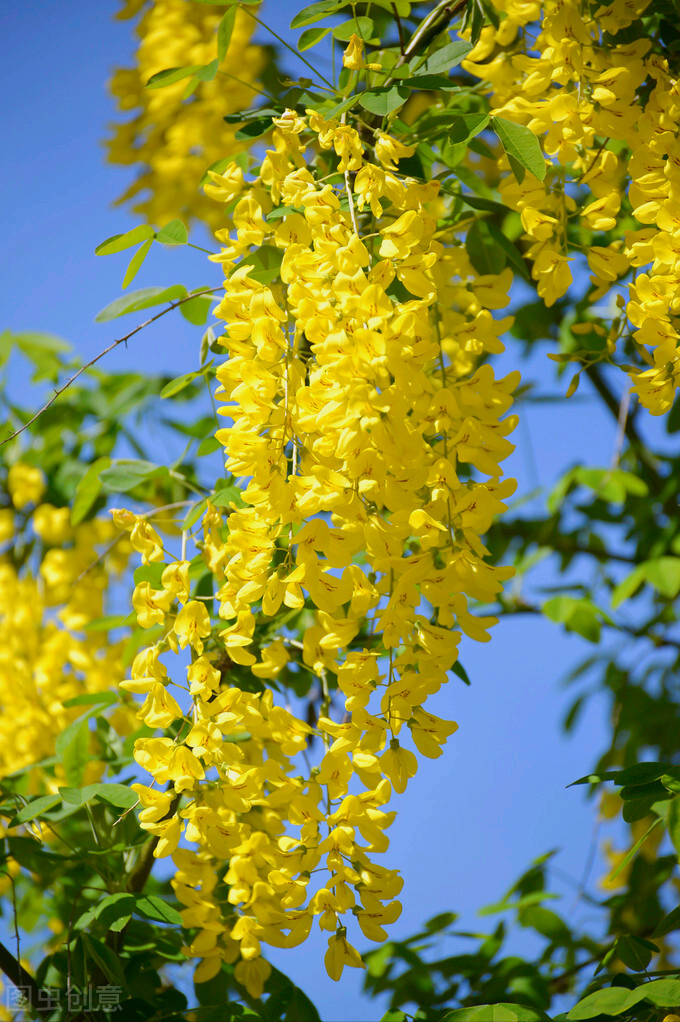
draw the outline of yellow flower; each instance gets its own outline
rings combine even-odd
[[[7,482],[9,493],[15,507],[20,510],[30,503],[37,503],[46,489],[45,479],[42,471],[38,468],[22,462],[16,462],[9,468]]]
[[[174,599],[173,594],[164,590],[153,590],[149,582],[143,582],[135,587],[132,598],[132,603],[137,615],[138,624],[143,628],[148,628],[157,623],[163,624],[166,615]]]
[[[391,739],[389,748],[380,756],[380,764],[382,772],[390,780],[395,791],[401,794],[406,790],[408,779],[414,776],[417,771],[417,760],[413,753],[401,747],[397,739]]]
[[[42,504],[34,510],[33,519],[33,528],[37,535],[46,543],[54,546],[62,544],[71,538],[73,532],[70,522],[70,509],[66,507],[57,508],[49,504]]]
[[[234,977],[236,981],[244,986],[251,997],[259,999],[264,991],[264,985],[271,974],[271,966],[264,958],[259,957],[251,960],[242,960],[237,963],[234,969]]]
[[[338,932],[329,938],[327,951],[324,959],[326,970],[330,978],[338,982],[346,965],[357,968],[366,968],[358,951],[347,941],[345,928],[341,927]]]
[[[360,70],[365,69],[373,71],[380,71],[382,66],[378,63],[366,63],[364,56],[364,41],[354,32],[351,36],[347,47],[343,54],[343,67],[353,70]]]
[[[208,637],[211,633],[211,627],[210,618],[204,604],[198,601],[190,601],[180,610],[174,625],[174,632],[178,639],[180,648],[184,648],[189,644],[201,655],[203,651],[203,644],[202,639]]]
[[[396,139],[388,134],[377,130],[376,135],[375,152],[381,164],[388,170],[393,171],[397,169],[396,164],[400,159],[411,156],[415,153],[415,147],[407,145]]]

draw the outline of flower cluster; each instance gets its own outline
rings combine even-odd
[[[109,690],[124,678],[121,643],[112,643],[107,630],[86,631],[87,626],[104,614],[104,599],[112,574],[125,569],[130,547],[124,542],[103,553],[117,535],[111,520],[99,518],[71,526],[70,509],[41,502],[46,484],[41,469],[20,461],[10,467],[6,486],[12,505],[0,509],[0,605],[0,778],[54,756],[56,738],[88,707],[64,705],[73,698]],[[32,771],[32,790],[42,787],[55,792],[59,785],[70,783],[59,763],[53,773]],[[133,718],[123,706],[111,718],[121,735],[129,732]],[[85,768],[86,782],[100,778],[104,765],[93,754]]]
[[[149,523],[126,512],[113,513],[150,572],[136,587],[133,602],[141,627],[163,626],[163,637],[139,653],[124,688],[146,697],[138,715],[145,724],[171,733],[137,740],[134,756],[155,783],[135,786],[142,805],[140,824],[157,838],[156,856],[173,854],[178,871],[173,883],[187,929],[196,930],[186,953],[203,959],[194,978],[206,981],[227,961],[253,996],[260,996],[269,971],[261,946],[292,947],[307,938],[314,920],[329,933],[326,970],[335,979],[362,960],[347,935],[351,917],[366,938],[380,942],[399,913],[400,875],[375,861],[389,846],[386,830],[396,814],[384,808],[418,770],[418,755],[436,759],[457,726],[426,709],[456,661],[461,633],[484,642],[495,619],[471,614],[469,602],[492,603],[512,570],[490,566],[481,537],[515,486],[500,477],[516,417],[506,417],[520,374],[497,379],[482,355],[503,350],[499,336],[511,323],[492,314],[506,305],[513,274],[479,275],[463,249],[437,239],[437,218],[444,209],[436,180],[427,184],[400,175],[397,164],[413,150],[377,128],[369,145],[339,118],[288,111],[273,120],[272,144],[255,178],[247,181],[237,164],[211,176],[210,195],[228,204],[234,228],[218,231],[225,294],[215,314],[224,324],[228,359],[217,371],[226,468],[243,482],[240,501],[225,511],[208,502],[194,560],[171,557]],[[289,679],[311,674],[317,681],[321,707],[310,725],[276,702],[272,690],[284,672]],[[163,655],[188,650],[185,681]],[[195,581],[207,565],[214,583],[213,593],[200,595]],[[219,612],[212,619],[206,605],[214,597]]]
[[[648,9],[649,0],[617,0],[602,6],[571,0],[547,0],[542,4],[520,0],[499,0],[494,5],[504,14],[498,28],[488,25],[463,66],[467,72],[487,83],[492,112],[525,124],[540,137],[551,165],[544,183],[529,174],[519,184],[507,168],[500,189],[506,204],[519,212],[539,296],[549,305],[564,295],[574,279],[570,265],[583,246],[592,278],[591,303],[609,299],[609,309],[599,316],[600,304],[575,327],[576,335],[606,335],[606,356],[612,356],[620,338],[648,369],[626,366],[641,402],[654,415],[670,409],[680,377],[679,326],[680,305],[678,220],[680,87],[664,59],[655,52],[653,39],[638,35],[631,43],[625,30]],[[571,226],[580,227],[581,244],[575,243]],[[614,319],[606,330],[597,320]]]
[[[135,111],[131,119],[115,124],[113,137],[107,141],[110,162],[142,166],[137,178],[118,201],[135,200],[134,210],[151,223],[163,224],[179,216],[196,217],[217,227],[215,208],[198,190],[205,168],[239,150],[240,144],[234,140],[235,127],[224,122],[223,116],[249,107],[257,97],[255,83],[263,64],[263,50],[250,42],[254,21],[239,8],[227,52],[213,80],[190,79],[191,98],[184,103],[189,77],[160,88],[146,88],[150,78],[159,72],[188,65],[202,68],[215,58],[217,26],[226,8],[174,0],[125,0],[120,18],[142,14],[136,29],[140,39],[134,67],[117,70],[109,86],[122,112]]]

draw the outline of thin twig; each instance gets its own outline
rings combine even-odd
[[[420,24],[414,33],[394,67],[398,68],[402,66],[415,54],[425,48],[434,37],[442,32],[457,15],[467,7],[468,0],[458,0],[454,3],[449,0],[442,0]],[[387,85],[390,79],[383,84]]]
[[[0,447],[14,439],[30,426],[85,372],[106,355],[122,343],[126,343],[132,337],[146,327],[185,302],[197,297],[223,290],[223,285],[190,294],[172,303],[166,308],[135,328],[124,336],[116,340],[85,365],[81,366],[75,374],[67,380],[63,386],[56,390],[48,402],[27,422],[18,430],[0,442]]]
[[[630,390],[626,390],[622,395],[619,409],[619,413],[617,421],[617,430],[611,468],[614,470],[618,467],[625,439],[626,425],[630,407],[631,394]]]

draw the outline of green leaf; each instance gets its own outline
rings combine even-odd
[[[233,31],[237,10],[237,6],[233,4],[225,13],[222,17],[219,23],[217,33],[217,46],[218,60],[221,65],[227,54]]]
[[[23,354],[37,364],[43,361],[44,357],[50,355],[56,357],[61,353],[66,353],[72,350],[72,345],[57,336],[37,331],[23,331],[12,336],[13,343]]]
[[[154,89],[166,87],[191,76],[201,69],[202,65],[193,65],[189,66],[172,68],[162,70],[156,73],[149,78],[145,87]]]
[[[676,979],[658,979],[644,984],[636,990],[633,994],[636,998],[635,1003],[642,999],[648,1000],[660,1007],[674,1007],[680,1005],[680,980]]]
[[[359,97],[359,102],[362,107],[371,113],[384,117],[403,105],[408,97],[408,91],[397,86],[381,87],[361,93]]]
[[[95,317],[95,322],[105,322],[126,314],[142,310],[156,305],[174,301],[187,295],[187,289],[182,285],[173,285],[168,287],[155,286],[141,289],[116,299],[99,312]]]
[[[420,66],[419,70],[434,73],[447,70],[459,65],[471,51],[473,47],[469,42],[461,40],[457,40],[444,46],[428,56],[425,62]]]
[[[677,852],[680,854],[680,798],[676,798],[670,802],[667,821],[667,827],[669,836]]]
[[[651,942],[644,941],[634,936],[620,936],[615,943],[614,954],[630,969],[634,971],[641,971],[647,968],[651,960],[652,948],[658,953],[659,949],[656,945],[648,946]]]
[[[303,51],[309,49],[318,43],[327,35],[330,30],[329,28],[311,28],[306,30],[300,35],[297,46],[299,51]]]
[[[626,867],[630,863],[637,853],[642,845],[655,827],[664,821],[657,817],[642,836],[635,843],[606,879],[609,881],[615,879]]]
[[[304,209],[305,208],[287,205],[275,207],[270,213],[265,215],[264,219],[267,222],[284,217],[292,213],[304,213]]]
[[[95,248],[95,254],[101,256],[117,253],[142,242],[154,238],[154,233],[153,228],[149,225],[143,224],[135,227],[126,233],[115,235],[107,239]]]
[[[456,661],[451,668],[454,674],[456,674],[466,685],[470,686],[471,682],[468,675],[466,671],[460,662]]]
[[[493,222],[489,221],[486,224],[490,236],[505,253],[507,262],[511,264],[512,268],[523,277],[526,281],[531,282],[530,274],[518,249],[503,233]]]
[[[158,589],[162,588],[162,575],[167,565],[164,563],[152,563],[145,565],[141,565],[136,568],[133,573],[133,578],[136,586],[143,582],[149,582],[153,588]]]
[[[645,580],[645,564],[638,566],[612,590],[611,599],[611,605],[613,609],[617,608],[625,601],[631,597],[638,588]]]
[[[571,941],[571,933],[568,926],[555,912],[540,905],[533,905],[522,910],[519,917],[520,924],[524,927],[533,929],[555,943],[567,946]]]
[[[680,928],[680,907],[676,907],[661,920],[652,934],[653,937],[661,937],[679,928]]]
[[[338,118],[343,113],[351,108],[356,102],[358,98],[357,94],[353,94],[340,103],[333,106],[329,109],[324,111],[324,116],[328,119]]]
[[[129,263],[124,276],[121,289],[125,290],[135,277],[142,265],[153,243],[153,238],[150,238],[142,244],[133,256]]]
[[[138,795],[131,789],[125,785],[116,783],[101,783],[96,794],[98,798],[117,808],[126,809],[130,809],[136,805],[139,801]]]
[[[95,916],[106,928],[119,933],[130,919],[135,907],[135,895],[127,892],[117,892],[104,898],[95,908]]]
[[[106,615],[100,618],[95,619],[84,626],[86,631],[108,631],[115,628],[134,624],[136,621],[136,615],[134,611],[127,615]]]
[[[239,266],[250,265],[252,268],[248,275],[261,283],[268,285],[278,277],[283,256],[283,250],[271,245],[262,245],[259,249],[244,258]]]
[[[62,758],[62,764],[66,781],[68,786],[79,786],[82,782],[84,773],[90,758],[90,733],[88,719],[82,720],[69,741],[59,752]]]
[[[234,138],[238,141],[251,141],[263,135],[267,132],[272,129],[272,121],[270,116],[265,117],[260,117],[249,121],[235,133]]]
[[[323,19],[328,15],[336,12],[344,7],[349,5],[350,0],[319,0],[319,2],[313,4],[303,9],[296,14],[290,24],[291,29],[299,28]]]
[[[647,495],[648,489],[643,480],[633,473],[618,469],[604,469],[579,467],[573,471],[572,476],[575,482],[588,487],[593,490],[598,498],[610,502],[623,504],[626,500],[627,494],[643,497]]]
[[[460,1008],[446,1014],[441,1018],[441,1022],[545,1022],[550,1022],[547,1016],[539,1010],[523,1005],[511,1003],[499,1003],[491,1005],[479,1005],[467,1008]]]
[[[228,123],[237,124],[241,124],[247,121],[264,117],[271,118],[280,116],[282,109],[266,108],[259,108],[223,115],[223,120]],[[232,157],[226,159],[227,164],[233,160],[238,163],[238,160]]]
[[[430,74],[426,73],[420,74],[412,77],[400,79],[399,84],[407,88],[415,90],[432,91],[460,91],[460,86],[455,82],[443,75]]]
[[[61,802],[61,795],[44,795],[33,799],[22,809],[14,816],[8,825],[9,828],[28,822],[38,817],[53,808]]]
[[[82,788],[76,787],[59,787],[59,794],[63,801],[68,804],[80,806],[85,804],[96,796],[98,789],[102,786],[98,783],[93,783]]]
[[[611,619],[602,610],[586,599],[579,599],[568,596],[557,596],[546,602],[543,606],[542,611],[549,619],[559,623],[563,623],[567,631],[575,632],[592,642],[599,642],[602,620],[611,623]]]
[[[477,112],[457,115],[452,120],[448,130],[448,135],[449,141],[453,144],[460,144],[465,143],[486,128],[490,120],[489,114],[481,111]]]
[[[144,481],[156,475],[166,473],[167,469],[146,461],[130,459],[115,459],[109,467],[104,469],[100,474],[100,479],[105,489],[111,492],[126,492],[134,488]]]
[[[82,937],[87,953],[98,966],[111,983],[127,990],[127,982],[119,959],[115,952],[101,941],[86,933],[82,933]]]
[[[135,911],[151,919],[176,925],[182,925],[182,920],[181,915],[176,909],[169,905],[160,897],[153,895],[144,895],[136,899]]]
[[[239,508],[244,506],[241,495],[241,491],[235,486],[231,486],[217,492],[215,495],[210,498],[212,504],[216,507],[228,507],[233,501]]]
[[[196,452],[197,456],[202,457],[210,454],[221,449],[223,445],[213,436],[208,436],[199,445]]]
[[[55,747],[55,754],[60,757],[63,756],[70,743],[76,739],[79,728],[91,717],[101,711],[98,707],[94,706],[68,725],[56,738]]]
[[[373,37],[375,29],[373,20],[365,16],[358,16],[348,20],[333,28],[332,32],[335,39],[342,42],[348,42],[354,33],[366,42]]]
[[[546,164],[537,137],[528,127],[516,124],[503,118],[495,116],[491,119],[491,124],[509,158],[514,159],[520,166],[529,171],[539,180],[544,180],[546,172]]]
[[[186,244],[188,240],[188,231],[186,226],[181,219],[174,219],[167,224],[158,231],[155,236],[155,240],[165,245],[173,246]]]
[[[665,598],[672,599],[676,597],[680,591],[680,557],[673,557],[667,556],[648,561],[644,564],[647,581]]]
[[[631,991],[622,987],[604,988],[589,995],[575,1005],[568,1013],[566,1017],[569,1022],[579,1022],[583,1020],[595,1018],[602,1014],[617,1015],[625,1010]]]
[[[214,359],[196,371],[179,376],[172,380],[161,389],[160,398],[165,399],[174,396],[199,377],[204,375],[206,370],[214,363]]]
[[[207,498],[194,504],[187,514],[182,524],[183,531],[190,529],[199,519],[204,513],[207,507]]]
[[[77,525],[83,521],[99,496],[101,489],[100,472],[109,467],[112,459],[106,456],[98,459],[89,466],[77,485],[70,518],[72,525]]]
[[[179,309],[182,316],[188,321],[194,325],[204,325],[206,322],[211,309],[212,301],[210,297],[206,295],[197,295],[197,296],[181,303]]]
[[[195,73],[198,80],[206,82],[211,81],[214,79],[217,72],[219,63],[218,59],[214,59],[214,60],[203,66]]]
[[[465,242],[465,247],[473,267],[480,275],[497,275],[503,270],[506,264],[506,258],[504,252],[499,247],[490,234],[487,224],[482,220],[475,220],[468,230]]]
[[[82,705],[97,705],[108,706],[113,704],[119,702],[118,694],[108,691],[93,693],[84,693],[68,700],[63,703],[64,708],[69,708]]]

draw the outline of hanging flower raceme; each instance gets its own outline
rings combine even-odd
[[[120,542],[103,554],[117,533],[110,520],[96,518],[72,527],[69,508],[42,503],[46,481],[40,469],[19,460],[8,469],[7,492],[12,505],[0,509],[0,675],[1,731],[0,776],[4,777],[54,756],[57,737],[84,711],[82,705],[68,706],[74,698],[107,691],[124,677],[122,642],[112,642],[107,629],[86,630],[105,613],[104,597],[112,575],[124,570],[131,547]],[[56,792],[59,785],[72,783],[60,763],[53,771],[31,770],[31,790]],[[105,766],[95,753],[96,741],[88,734],[82,736],[90,749],[84,779],[86,783],[100,778]],[[126,707],[120,706],[110,720],[121,736],[129,733],[134,719]]]
[[[211,67],[216,55],[216,33],[221,19],[226,15],[224,6],[173,0],[137,0],[125,3],[119,17],[141,16],[136,29],[140,40],[133,67],[117,70],[110,85],[121,113],[134,112],[131,119],[116,124],[113,137],[107,142],[110,162],[138,166],[137,177],[119,201],[135,200],[134,210],[151,223],[161,225],[177,217],[197,217],[216,227],[223,221],[218,207],[198,190],[206,169],[242,149],[233,136],[238,127],[226,123],[223,116],[250,107],[259,94],[256,82],[264,62],[263,50],[250,42],[254,21],[242,9],[236,9],[227,50],[216,67]],[[160,73],[175,70],[168,83]],[[184,76],[180,70],[188,66],[190,70]],[[192,73],[203,68],[200,77]]]
[[[412,150],[381,128],[368,141],[342,119],[289,110],[273,120],[272,143],[256,176],[248,181],[232,167],[210,174],[212,193],[232,196],[234,229],[219,230],[225,294],[217,310],[228,358],[216,371],[226,469],[243,481],[239,502],[224,510],[210,503],[194,537],[199,554],[174,558],[146,522],[117,515],[146,564],[158,563],[157,581],[138,583],[133,602],[141,627],[163,624],[163,637],[139,653],[123,687],[144,697],[139,720],[168,733],[138,740],[134,754],[155,784],[138,786],[141,825],[158,839],[155,855],[172,855],[178,870],[173,883],[191,937],[186,954],[202,959],[194,978],[207,981],[228,961],[252,996],[260,996],[270,971],[262,946],[293,947],[307,938],[315,921],[329,934],[326,967],[333,979],[362,962],[353,940],[382,941],[401,912],[399,871],[380,864],[395,813],[385,807],[416,775],[420,757],[438,758],[457,725],[434,714],[428,700],[446,684],[463,634],[484,642],[495,619],[472,614],[469,603],[493,603],[512,570],[490,566],[482,537],[515,485],[501,476],[516,418],[506,416],[520,374],[498,379],[482,356],[503,350],[499,336],[512,322],[493,315],[508,304],[512,272],[480,276],[452,232],[443,238],[436,222],[448,209],[437,183],[405,178],[397,166]],[[270,686],[281,674],[316,678],[321,708],[311,725],[280,704]],[[192,581],[207,568],[213,584],[209,595]]]
[[[549,306],[564,296],[573,281],[574,258],[585,247],[591,283],[590,302],[597,303],[577,326],[576,338],[594,336],[593,349],[611,362],[618,346],[627,345],[626,357],[618,360],[630,374],[635,393],[652,414],[662,414],[671,407],[680,379],[680,322],[678,174],[680,96],[678,80],[656,51],[651,32],[630,42],[624,32],[640,16],[653,12],[648,0],[589,7],[574,0],[546,0],[542,3],[494,2],[504,17],[497,28],[488,24],[463,66],[471,74],[488,83],[488,97],[493,113],[527,125],[541,140],[550,164],[545,183],[530,174],[516,182],[507,165],[500,189],[506,204],[520,213],[526,249],[539,295]],[[647,368],[627,365],[633,353]],[[604,349],[597,336],[608,338]]]

